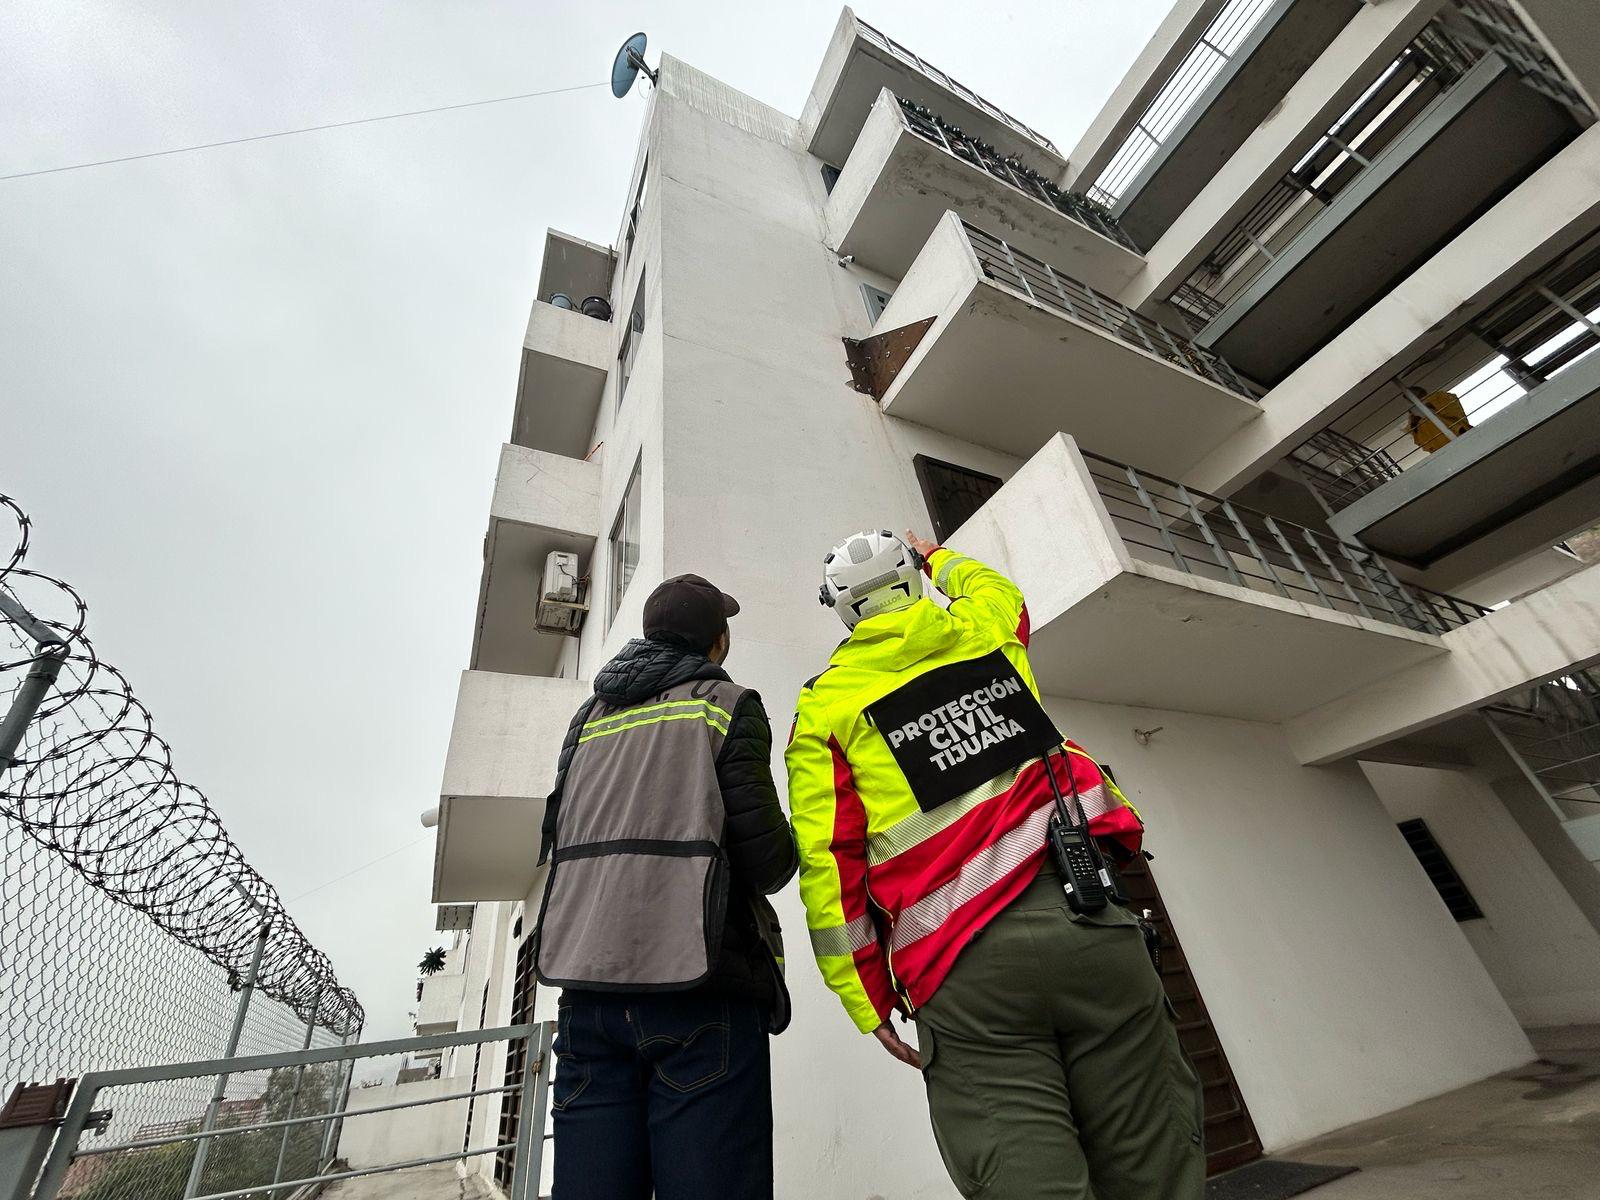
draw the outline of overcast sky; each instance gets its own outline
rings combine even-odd
[[[17,497],[36,522],[30,566],[66,577],[88,600],[98,650],[127,674],[173,746],[180,775],[204,790],[242,848],[368,1008],[368,1037],[408,1035],[417,958],[438,940],[428,899],[432,851],[417,814],[436,802],[459,670],[465,667],[497,450],[509,429],[519,350],[547,225],[605,244],[615,238],[644,104],[638,93],[619,103],[605,88],[0,183],[0,490]],[[606,79],[615,47],[636,28],[650,33],[652,63],[664,49],[787,113],[798,115],[840,8],[831,0],[762,5],[715,0],[609,3],[280,0],[12,0],[0,5],[0,175]],[[860,15],[1069,149],[1171,3],[1167,0],[1050,0],[994,5],[868,0]],[[389,860],[328,885],[341,874],[396,849]]]

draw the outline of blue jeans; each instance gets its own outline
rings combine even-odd
[[[680,993],[599,995],[564,995],[558,1011],[557,1064],[553,1090],[555,1150],[553,1200],[649,1200],[653,1192],[656,1200],[771,1200],[773,1193],[771,1080],[766,1012],[753,1001]]]

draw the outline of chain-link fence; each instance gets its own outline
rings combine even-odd
[[[0,495],[0,1100],[15,1085],[119,1068],[330,1046],[358,1035],[364,1015],[352,992],[340,987],[326,958],[306,941],[271,886],[251,869],[200,791],[179,779],[169,749],[123,675],[101,658],[86,633],[87,608],[69,585],[25,566],[31,529],[22,508]],[[333,1145],[333,1121],[307,1122],[198,1141],[180,1139],[202,1129],[290,1120],[335,1111],[348,1081],[342,1064],[324,1064],[228,1077],[169,1079],[107,1089],[97,1125],[106,1144],[158,1143],[76,1160],[61,1194],[87,1200],[176,1200],[315,1173]]]

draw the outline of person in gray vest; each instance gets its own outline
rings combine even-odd
[[[596,676],[593,695],[569,725],[544,821],[549,871],[539,923],[536,962],[540,982],[561,987],[553,1096],[555,1139],[553,1200],[771,1200],[773,1193],[771,1080],[768,1037],[787,1026],[789,1007],[777,920],[764,897],[782,888],[798,869],[797,850],[771,775],[771,729],[758,693],[733,683],[722,665],[731,644],[727,621],[739,604],[697,575],[682,575],[661,583],[644,604],[644,639],[631,640]]]

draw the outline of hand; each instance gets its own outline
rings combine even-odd
[[[926,558],[939,548],[938,544],[921,538],[908,529],[904,534],[907,545],[919,554]]]
[[[873,1035],[894,1058],[920,1071],[922,1065],[919,1051],[902,1040],[894,1030],[889,1022],[887,1020],[873,1031]]]

